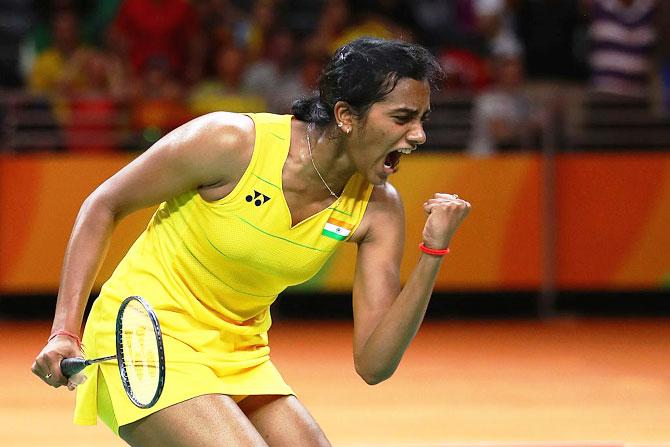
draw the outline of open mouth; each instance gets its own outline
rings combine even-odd
[[[402,153],[396,150],[388,154],[385,159],[384,164],[385,167],[391,169],[396,169],[399,163]]]

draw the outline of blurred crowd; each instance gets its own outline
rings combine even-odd
[[[31,129],[50,129],[59,136],[43,146],[70,151],[103,152],[144,149],[168,131],[194,116],[217,110],[288,113],[293,99],[311,93],[316,87],[320,70],[333,50],[360,35],[409,40],[422,43],[437,55],[447,74],[442,94],[468,95],[472,98],[471,133],[467,150],[474,155],[485,156],[505,146],[532,147],[547,112],[547,105],[531,100],[526,87],[531,80],[583,83],[600,94],[642,99],[660,95],[670,103],[665,85],[670,85],[670,41],[665,35],[670,15],[666,2],[651,0],[189,0],[0,0],[0,87],[4,93],[0,111],[6,131],[10,120],[15,129],[31,125],[17,121],[15,108],[22,107],[41,119]],[[37,147],[41,132],[34,131],[22,148]]]

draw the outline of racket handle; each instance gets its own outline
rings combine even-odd
[[[83,370],[87,365],[85,359],[78,357],[73,358],[66,358],[61,361],[61,370],[64,376],[69,377]]]

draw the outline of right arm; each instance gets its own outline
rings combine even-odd
[[[176,129],[161,139],[143,154],[103,183],[85,200],[79,212],[65,253],[55,314],[51,334],[61,330],[79,334],[86,302],[107,251],[113,230],[118,222],[131,212],[160,203],[184,192],[208,185],[237,183],[251,159],[254,137],[253,122],[246,116],[233,114],[215,113],[198,118]],[[65,357],[82,356],[74,340],[66,336],[57,336],[41,351],[32,367],[34,373],[53,386],[59,386],[68,382],[60,373],[60,360]],[[44,379],[51,372],[52,378]]]

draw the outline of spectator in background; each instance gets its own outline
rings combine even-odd
[[[417,27],[418,37],[427,46],[435,51],[446,46],[450,48],[461,48],[476,52],[481,50],[483,40],[479,30],[473,6],[473,0],[454,0],[450,1],[438,0],[414,0],[407,3],[408,13],[412,18]]]
[[[325,57],[331,55],[331,49],[337,40],[338,40],[349,23],[351,12],[347,0],[327,0],[324,4],[315,30],[307,40],[305,45],[305,49],[307,53],[315,57]]]
[[[104,1],[84,2],[89,5],[89,9],[82,17],[82,31],[84,41],[90,44],[98,46],[105,46],[109,44],[109,30],[113,23],[118,13],[121,4],[123,0],[102,0]]]
[[[24,57],[29,58],[36,53],[40,53],[53,44],[53,34],[50,24],[55,14],[64,9],[73,12],[78,19],[79,32],[81,41],[86,45],[101,46],[106,45],[107,32],[117,14],[120,3],[124,0],[106,0],[102,1],[80,0],[53,0],[33,1],[27,0],[33,8],[37,19],[24,46]]]
[[[355,3],[345,0],[327,0],[324,4],[317,27],[309,38],[306,45],[306,51],[310,56],[319,57],[329,56],[338,48],[351,41],[363,36],[390,39],[397,39],[409,41],[413,40],[413,30],[395,21],[383,12],[395,9],[390,6],[379,8],[378,1],[370,0]]]
[[[584,0],[519,0],[516,10],[516,20],[518,35],[524,44],[525,64],[528,77],[545,79],[574,80],[584,81],[588,78],[587,55],[587,38],[588,16]]]
[[[232,45],[239,46],[245,46],[236,42],[235,36],[246,19],[244,12],[238,8],[229,0],[201,0],[194,3],[198,16],[198,20],[203,34],[203,48],[202,52],[204,56],[203,78],[210,79],[217,76],[218,69],[217,64],[218,54],[221,49]]]
[[[513,0],[472,0],[474,9],[477,19],[478,26],[480,30],[487,39],[487,49],[490,54],[505,54],[510,55],[523,53],[523,47],[514,30],[514,16],[512,6]]]
[[[634,98],[648,98],[649,92],[653,49],[656,38],[653,23],[655,0],[592,0],[592,19],[590,34],[592,46],[590,56],[592,86],[595,92]]]
[[[245,49],[232,45],[219,48],[216,58],[216,75],[205,79],[194,86],[189,95],[189,107],[192,114],[197,115],[223,110],[234,112],[261,112],[266,110],[266,102],[262,96],[243,85],[243,76],[247,66],[247,55]],[[266,88],[277,88],[277,84],[270,83]]]
[[[50,24],[51,44],[36,56],[28,73],[28,83],[29,90],[32,95],[16,108],[34,111],[41,115],[40,122],[34,122],[29,119],[22,119],[16,126],[15,132],[19,134],[24,133],[28,134],[32,133],[31,137],[35,140],[36,148],[52,150],[68,149],[68,139],[63,132],[63,127],[67,127],[69,116],[68,104],[61,89],[66,68],[75,60],[83,56],[87,49],[81,42],[80,37],[81,31],[77,14],[72,9],[54,9]],[[74,76],[68,81],[72,86],[80,86],[84,81],[81,76]]]
[[[0,0],[0,10],[4,12],[0,17],[0,88],[15,88],[23,86],[23,76],[20,70],[21,52],[22,43],[28,34],[33,25],[34,15],[32,8],[32,1],[28,0]]]
[[[90,47],[81,49],[71,58],[63,69],[58,84],[58,92],[65,97],[105,97],[119,101],[127,99],[129,93],[128,86],[128,79],[124,62],[111,53],[101,48]]]
[[[470,49],[455,47],[445,47],[439,51],[438,59],[446,75],[444,87],[446,91],[451,91],[468,94],[477,93],[487,87],[490,81],[489,65],[486,59]]]
[[[382,14],[372,5],[363,5],[354,6],[351,16],[353,18],[348,27],[344,29],[342,33],[333,43],[329,49],[329,54],[333,53],[340,47],[356,39],[363,37],[372,37],[384,39],[395,39],[409,41],[413,41],[413,36],[410,30],[395,22],[390,18]]]
[[[248,91],[256,92],[265,98],[269,111],[275,113],[289,113],[293,100],[307,93],[307,87],[302,83],[298,62],[298,51],[293,34],[290,30],[283,28],[274,32],[271,36],[265,57],[251,65],[245,75],[244,87]]]
[[[655,17],[655,23],[658,36],[658,52],[660,87],[661,93],[660,98],[662,111],[667,114],[670,112],[670,4],[667,2],[658,2]]]
[[[375,16],[383,18],[388,23],[396,30],[395,34],[400,36],[403,40],[410,41],[418,40],[418,24],[416,23],[412,14],[408,14],[408,0],[356,0],[354,3],[354,15],[358,15],[359,11],[366,13],[373,12]]]
[[[53,18],[61,11],[68,11],[73,13],[77,18],[79,29],[79,37],[83,40],[83,23],[82,18],[86,11],[81,1],[73,0],[45,0],[41,1],[32,1],[32,7],[35,18],[35,22],[32,27],[26,43],[29,48],[23,50],[37,54],[41,53],[45,50],[53,45],[54,38],[53,33]]]
[[[146,149],[162,136],[190,119],[192,115],[184,104],[184,90],[178,78],[173,71],[169,60],[159,57],[154,57],[146,60],[145,66],[139,67],[142,74],[133,84],[131,111],[131,125],[137,137],[136,146],[140,149]]]
[[[144,66],[139,68],[142,75],[137,81],[133,83],[133,89],[131,93],[131,98],[135,101],[145,99],[166,99],[178,101],[183,99],[184,90],[170,63],[166,58],[156,56],[146,60]]]
[[[278,13],[276,0],[255,0],[253,3],[250,16],[235,26],[235,41],[238,46],[242,46],[247,48],[250,61],[254,61],[260,58],[266,53],[266,49],[269,42],[269,37],[277,24]]]
[[[149,61],[161,60],[168,63],[170,72],[177,80],[187,83],[194,83],[201,77],[204,59],[204,46],[196,11],[188,0],[123,0],[113,26],[113,37],[115,42],[127,56],[135,75],[141,74],[142,68],[150,65]]]
[[[487,54],[486,37],[479,28],[475,9],[474,0],[458,0],[449,2],[429,0],[419,0],[411,3],[410,7],[419,27],[419,35],[438,56],[439,61],[446,75],[444,86],[446,90],[469,94],[479,92],[488,85],[490,76],[488,62],[485,56]]]
[[[78,52],[64,69],[59,84],[59,90],[64,106],[64,124],[66,141],[69,151],[100,152],[110,152],[118,150],[123,146],[123,136],[126,121],[122,119],[122,108],[129,97],[129,79],[126,72],[126,64],[113,53],[102,48],[91,47]]]
[[[11,123],[5,122],[7,140],[3,142],[9,150],[18,152],[37,151],[59,151],[65,149],[61,127],[63,111],[62,104],[58,102],[58,86],[64,68],[75,54],[83,48],[80,37],[80,24],[77,14],[68,1],[39,2],[23,1],[1,2],[5,7],[0,21],[0,44],[4,49],[0,57],[4,64],[14,64],[5,67],[0,75],[4,87],[17,87],[23,85],[27,86],[27,94],[8,95],[3,102],[5,107],[4,113],[11,118]],[[38,47],[35,38],[37,28],[41,31],[43,45]],[[25,37],[20,49],[16,40],[20,36]],[[49,14],[40,14],[40,6],[43,10]]]
[[[300,73],[301,81],[307,92],[312,92],[318,89],[318,84],[321,72],[328,60],[318,55],[307,54],[300,68]]]
[[[492,61],[493,73],[493,84],[491,88],[475,98],[473,108],[472,132],[468,149],[469,155],[482,157],[491,155],[500,149],[509,147],[518,148],[529,148],[533,142],[533,136],[542,118],[541,112],[533,109],[530,100],[524,90],[524,71],[521,53],[516,52],[494,53]]]
[[[51,23],[53,39],[52,44],[36,57],[29,75],[28,84],[31,91],[35,93],[53,95],[57,93],[65,67],[81,53],[86,51],[80,40],[80,31],[78,18],[74,12],[65,8],[54,13]],[[81,79],[70,79],[72,84],[78,84]]]

